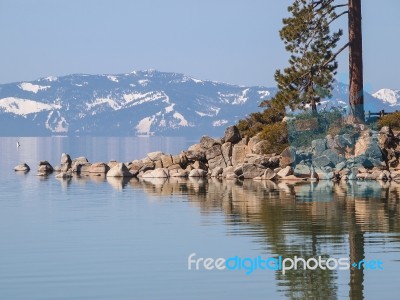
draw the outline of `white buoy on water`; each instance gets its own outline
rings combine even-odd
[[[17,140],[17,148],[20,147],[20,144]]]

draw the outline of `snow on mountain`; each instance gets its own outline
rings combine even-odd
[[[372,95],[372,96],[385,102],[392,106],[399,106],[400,104],[400,90],[396,90],[388,89],[384,88],[386,89],[381,89]]]
[[[53,105],[31,100],[11,97],[8,97],[0,99],[0,111],[3,111],[7,113],[12,113],[18,115],[25,116],[29,114],[36,113],[43,111],[50,111],[61,107],[58,105]]]
[[[223,134],[225,125],[233,124],[250,113],[261,109],[258,106],[261,101],[270,98],[275,92],[275,88],[256,87],[244,87],[193,78],[183,74],[161,72],[153,70],[131,72],[127,74],[96,75],[78,74],[59,77],[47,77],[35,81],[4,84],[0,85],[0,134],[9,135],[11,127],[19,135],[49,135],[54,134],[77,135],[167,135],[198,136],[205,134],[218,136]]]
[[[191,138],[198,137],[202,135],[221,136],[226,126],[233,124],[250,113],[262,110],[259,106],[260,102],[271,98],[277,89],[258,86],[246,87],[196,79],[183,74],[147,70],[133,72],[126,74],[98,75],[78,74],[59,77],[47,77],[35,81],[0,84],[0,135],[50,135],[54,134],[73,135],[99,135],[118,136],[141,135],[187,136]],[[365,93],[365,111],[394,110],[394,105],[399,105],[400,91],[384,89],[372,95]],[[321,101],[318,110],[333,106],[348,108],[348,86],[340,83],[335,83],[331,99]]]

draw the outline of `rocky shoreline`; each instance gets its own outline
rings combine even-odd
[[[323,139],[313,140],[309,148],[297,148],[289,146],[281,153],[262,154],[264,143],[256,136],[252,138],[242,137],[236,126],[230,126],[225,131],[224,137],[217,139],[206,136],[202,137],[198,144],[193,145],[176,155],[167,154],[159,151],[148,153],[145,158],[124,163],[115,161],[90,163],[86,157],[80,157],[73,159],[64,152],[61,157],[60,166],[55,168],[47,161],[40,161],[37,172],[37,176],[47,176],[55,172],[57,178],[70,178],[75,175],[85,176],[90,175],[112,177],[160,178],[209,177],[231,180],[243,180],[247,179],[262,180],[314,181],[321,180],[367,180],[400,181],[400,134],[395,135],[389,127],[384,127],[378,132],[362,126],[356,138],[348,134],[332,136],[328,135]],[[30,167],[24,163],[15,167],[14,171],[29,172]]]

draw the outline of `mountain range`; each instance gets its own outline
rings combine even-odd
[[[219,136],[223,134],[225,127],[235,123],[249,113],[260,110],[259,105],[261,101],[272,98],[277,89],[259,86],[247,87],[212,81],[200,80],[182,74],[147,70],[115,75],[97,75],[77,74],[58,77],[46,77],[34,81],[0,84],[0,136],[87,135],[122,136],[139,135],[187,136],[196,137],[203,135]],[[382,89],[372,95],[365,93],[366,110],[377,111],[382,110],[391,111],[400,107],[400,91],[386,89]],[[331,101],[322,101],[321,105],[347,106],[348,90],[346,85],[336,82]]]

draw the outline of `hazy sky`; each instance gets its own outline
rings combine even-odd
[[[282,26],[281,19],[287,15],[287,7],[292,1],[288,0],[92,0],[0,0],[0,83],[35,79],[52,75],[58,76],[76,73],[102,74],[109,73],[126,73],[134,70],[153,69],[185,73],[194,77],[244,85],[256,85],[275,86],[273,76],[275,69],[286,67],[288,56],[277,32]],[[400,0],[363,0],[364,61],[365,81],[369,90],[376,90],[383,87],[400,89],[399,75],[400,61],[398,57],[400,22]],[[348,54],[343,52],[340,58],[339,80],[346,81]],[[346,30],[347,21],[344,17],[338,25]]]

